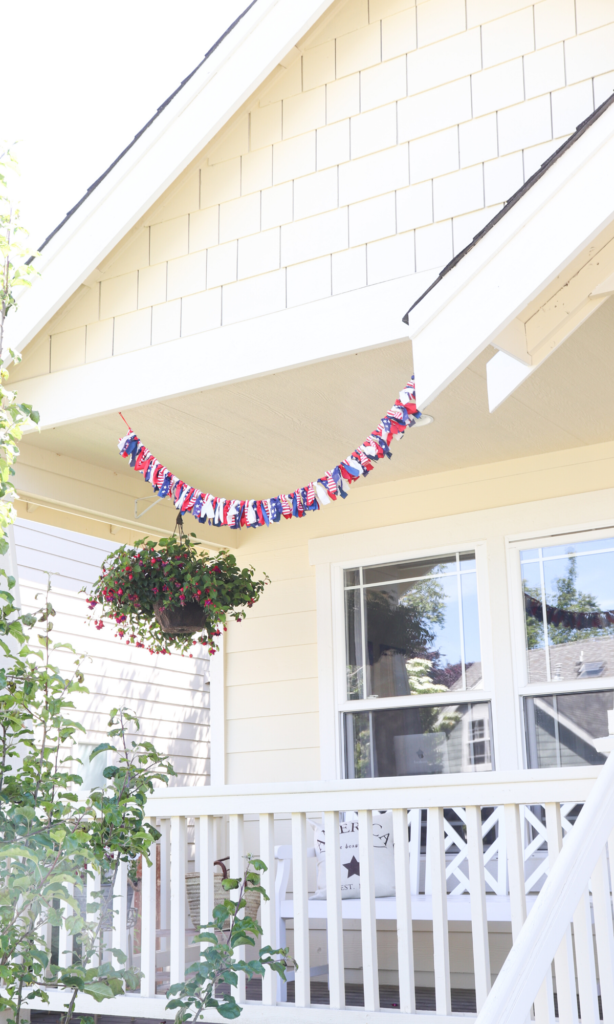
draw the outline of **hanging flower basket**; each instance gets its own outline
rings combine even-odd
[[[100,576],[87,596],[91,619],[100,631],[108,621],[116,627],[116,636],[137,647],[164,654],[174,651],[192,656],[194,645],[205,645],[211,654],[218,650],[216,641],[230,618],[238,622],[245,618],[246,612],[259,598],[268,579],[256,580],[254,568],[239,568],[234,556],[225,549],[212,555],[197,547],[197,542],[180,531],[180,535],[159,540],[139,540],[133,546],[123,545],[105,559]]]
[[[207,621],[207,611],[196,602],[191,601],[182,606],[176,607],[164,607],[161,603],[154,605],[154,614],[162,632],[174,635],[192,635],[203,630]]]

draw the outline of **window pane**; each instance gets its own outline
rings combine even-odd
[[[539,556],[539,549],[527,549],[520,552],[520,559],[522,563],[529,561],[536,560]]]
[[[460,568],[461,572],[475,571],[476,567],[476,561],[474,552],[459,553]]]
[[[544,648],[544,639],[542,593],[540,567],[538,562],[522,565],[523,578],[522,582],[525,611],[525,630],[527,654],[528,673],[530,682],[541,682],[547,680],[546,655]]]
[[[550,653],[551,673],[553,679],[569,680],[579,678],[587,679],[614,674],[614,612],[608,615],[614,607],[614,551],[579,556],[570,549],[567,556],[544,561],[544,568]]]
[[[355,720],[347,726],[348,748],[352,737],[352,751],[359,749],[364,764],[366,759],[362,752],[372,745],[372,774],[377,777],[438,774],[492,770],[490,707],[489,703],[479,703],[381,710],[359,714],[350,713],[344,717]],[[350,775],[351,763],[348,755],[348,776],[359,778],[356,767],[357,756],[354,752],[354,774]],[[371,719],[370,742],[363,738]]]
[[[360,569],[350,569],[344,571],[344,587],[351,587],[359,585],[360,581]]]
[[[362,699],[364,695],[364,680],[362,648],[362,630],[360,605],[361,599],[361,590],[346,590],[345,599],[346,641],[346,671],[348,699]]]
[[[346,778],[367,778],[372,777],[371,755],[371,740],[369,718],[369,712],[359,712],[345,715],[346,733]]]
[[[382,583],[395,580],[412,579],[433,575],[439,575],[443,573],[456,572],[456,555],[413,560],[410,562],[398,563],[388,563],[383,565],[363,567],[363,578],[365,584]]]
[[[365,590],[365,606],[367,653],[370,693],[382,697],[407,695],[411,692],[434,693],[462,684],[457,576],[411,583],[391,584],[385,587],[371,587]]]
[[[580,542],[567,542],[562,545],[553,545],[543,549],[544,557],[556,557],[560,555],[567,555],[571,553],[575,553],[579,555],[586,553],[598,551],[614,551],[614,537],[602,537]]]
[[[467,688],[481,688],[483,684],[482,675],[477,590],[477,578],[474,572],[461,575],[464,647],[466,682]]]
[[[562,767],[605,763],[606,756],[595,747],[594,740],[609,735],[607,711],[614,709],[614,691],[608,690],[529,698],[525,699],[525,717],[528,764],[530,768]]]

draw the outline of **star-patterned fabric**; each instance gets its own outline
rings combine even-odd
[[[395,896],[394,869],[394,855],[392,833],[392,813],[389,811],[382,813],[373,812],[373,855],[375,890],[376,897]],[[341,898],[360,898],[359,822],[356,815],[348,814],[339,826],[339,838],[341,873]],[[326,899],[326,841],[325,832],[319,823],[314,823],[314,842],[317,860],[317,887],[312,899]]]

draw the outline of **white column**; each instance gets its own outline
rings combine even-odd
[[[226,784],[225,703],[225,665],[224,634],[218,638],[219,651],[211,656],[209,669],[210,689],[210,754],[211,786],[222,786]]]

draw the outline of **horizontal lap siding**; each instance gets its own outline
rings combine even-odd
[[[101,632],[85,621],[88,610],[81,588],[92,584],[98,578],[101,562],[117,545],[74,532],[18,520],[15,529],[21,603],[24,610],[35,610],[45,593],[47,573],[51,574],[51,601],[56,611],[52,636],[53,643],[69,643],[77,653],[86,655],[83,668],[89,693],[75,697],[76,716],[88,733],[83,742],[97,743],[105,739],[109,712],[115,707],[125,706],[138,716],[141,725],[140,738],[150,740],[160,752],[170,756],[178,777],[174,782],[181,785],[203,784],[209,781],[209,708],[208,659],[201,657],[192,660],[175,656],[152,656],[115,638],[110,623]],[[64,672],[71,672],[75,656],[66,650],[58,650],[53,656],[54,663]]]
[[[309,565],[306,548],[302,546],[261,552],[252,561],[259,576],[265,571],[272,580],[243,623],[229,625],[226,649],[226,750],[228,782],[279,780],[281,774],[288,780],[305,780],[320,777],[315,583],[313,568]]]

